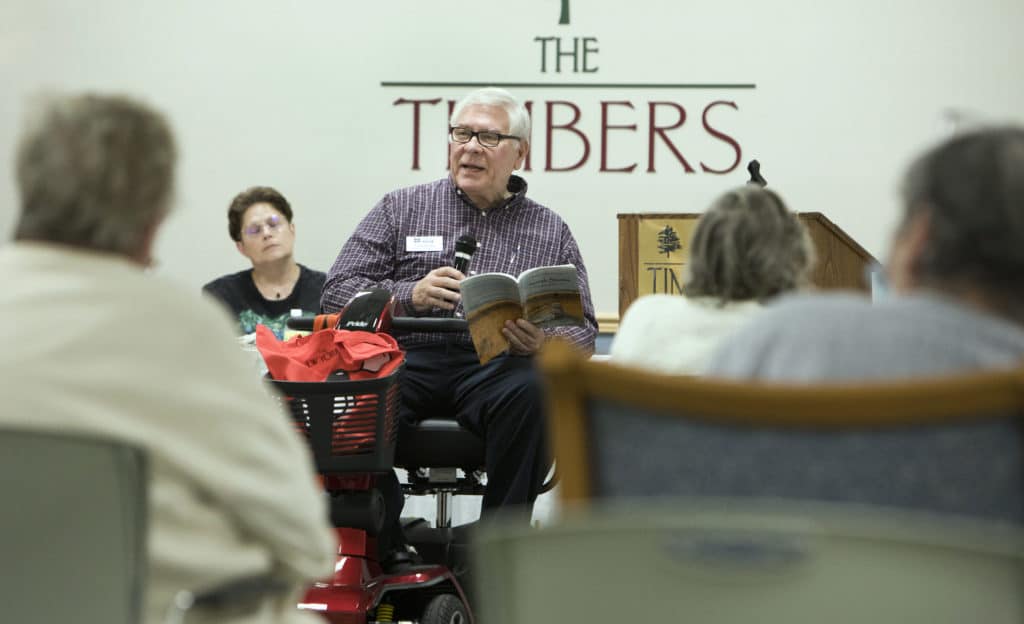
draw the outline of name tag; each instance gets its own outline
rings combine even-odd
[[[442,236],[407,236],[406,241],[406,251],[411,252],[418,252],[443,251],[443,240]]]

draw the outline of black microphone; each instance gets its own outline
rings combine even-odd
[[[747,184],[754,184],[763,187],[767,186],[767,182],[760,173],[760,163],[756,160],[752,160],[748,165],[747,169],[751,176],[751,177]]]
[[[453,267],[467,277],[471,258],[479,246],[476,239],[471,233],[465,233],[458,238],[455,243],[455,254]],[[443,315],[445,316],[451,316],[456,314],[457,307]]]
[[[455,244],[455,256],[453,265],[455,269],[467,276],[471,258],[477,249],[478,245],[477,241],[472,234],[466,233],[459,237]]]

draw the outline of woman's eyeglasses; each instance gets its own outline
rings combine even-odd
[[[244,228],[243,233],[249,237],[256,237],[261,235],[265,226],[270,232],[276,232],[282,227],[284,220],[278,215],[272,215],[262,223],[254,223]]]

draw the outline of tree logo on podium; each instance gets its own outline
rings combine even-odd
[[[673,251],[678,251],[682,247],[677,233],[671,226],[667,226],[658,232],[658,248],[660,253],[664,253],[668,258]]]
[[[565,25],[569,24],[569,0],[561,0],[561,11],[559,21],[559,25]]]

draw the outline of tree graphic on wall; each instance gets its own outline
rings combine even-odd
[[[681,249],[681,245],[678,235],[671,226],[667,226],[658,233],[658,247],[660,252],[665,253],[667,257],[674,251]]]
[[[569,0],[561,0],[561,12],[559,22],[559,24],[569,24]]]

